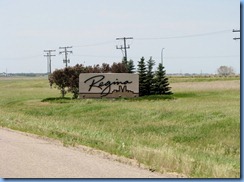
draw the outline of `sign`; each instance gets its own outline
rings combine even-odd
[[[123,73],[83,73],[79,75],[79,98],[117,98],[121,97],[125,98],[138,97],[139,95],[139,75],[137,74]]]

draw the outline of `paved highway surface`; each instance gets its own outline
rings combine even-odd
[[[11,130],[4,128],[0,128],[0,177],[3,178],[174,178],[178,175],[169,174],[165,175],[151,172],[148,170],[139,168],[135,166],[128,165],[112,160],[106,158],[96,154],[90,154],[86,152],[69,147],[69,148],[63,146],[57,142],[51,140],[43,139],[39,137]]]

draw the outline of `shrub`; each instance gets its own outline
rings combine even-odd
[[[51,87],[54,84],[61,92],[62,97],[64,97],[67,92],[71,92],[73,94],[73,98],[77,98],[78,97],[79,89],[79,77],[80,73],[84,73],[88,71],[87,70],[82,64],[77,64],[76,66],[72,67],[67,67],[63,69],[56,69],[53,73],[49,75],[49,82]]]

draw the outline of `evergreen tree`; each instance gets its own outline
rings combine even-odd
[[[127,69],[128,73],[134,73],[135,68],[133,60],[129,60],[127,64]]]
[[[126,65],[128,64],[128,60],[127,62],[126,57],[123,57],[122,62],[125,66]]]
[[[151,56],[147,63],[147,68],[146,81],[146,85],[147,95],[149,95],[154,94],[153,89],[154,81],[153,77],[154,79],[153,66],[155,65],[155,61],[154,61]]]
[[[161,94],[159,95],[165,94],[169,95],[170,94],[174,94],[170,91],[171,89],[171,87],[169,87],[168,77],[167,79],[166,75],[166,71],[165,71],[163,66],[162,63],[160,63],[157,69],[155,77],[155,82],[154,89],[153,89],[156,95],[157,94]]]
[[[139,95],[142,96],[146,95],[147,94],[146,85],[146,77],[147,79],[146,69],[145,60],[143,56],[139,62],[138,61],[138,66],[139,82]]]
[[[128,60],[127,62],[126,57],[123,57],[122,62],[121,62],[124,66],[126,70],[126,74],[128,71]]]
[[[133,60],[131,60],[127,61],[125,57],[123,57],[122,62],[122,64],[126,67],[127,73],[134,73],[134,71],[133,71],[135,68]]]

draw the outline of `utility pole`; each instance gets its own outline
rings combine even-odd
[[[125,50],[125,54],[124,59],[125,57],[125,61],[127,64],[127,49],[131,48],[130,47],[129,44],[127,47],[126,44],[126,40],[129,39],[133,39],[133,37],[124,37],[122,38],[116,38],[116,40],[123,40],[124,42],[124,46],[121,45],[120,47],[116,46],[116,49],[120,49],[123,50],[124,49]]]
[[[161,61],[163,67],[163,50],[166,48],[162,48],[161,53]]]
[[[67,68],[67,64],[71,62],[70,61],[67,57],[68,57],[68,53],[74,53],[71,51],[66,50],[69,48],[72,48],[72,46],[68,47],[69,46],[65,47],[59,47],[59,49],[64,49],[64,51],[60,51],[59,54],[60,54],[64,53],[65,55],[65,60],[64,58],[63,63],[65,63],[65,64]]]
[[[232,32],[240,32],[240,30],[236,30],[234,28]],[[240,38],[241,37],[237,38],[232,38],[235,40],[239,40]]]
[[[51,54],[51,53],[57,51],[55,50],[44,50],[45,53],[46,51],[46,55],[43,56],[46,57],[47,57],[47,74],[51,74],[51,56],[56,56]]]

